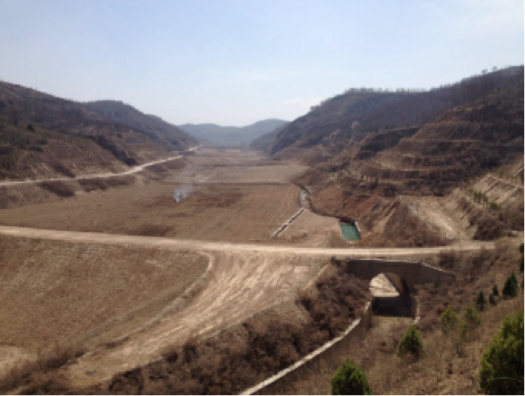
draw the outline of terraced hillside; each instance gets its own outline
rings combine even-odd
[[[363,243],[378,245],[440,245],[471,238],[486,240],[508,235],[523,229],[523,95],[519,87],[495,90],[472,102],[451,108],[435,119],[419,127],[405,127],[371,132],[359,142],[349,142],[339,153],[328,157],[295,180],[298,184],[308,187],[312,193],[311,206],[319,213],[338,217],[347,221],[358,221],[362,228]],[[313,151],[330,153],[322,141],[309,151],[297,156],[308,162]]]

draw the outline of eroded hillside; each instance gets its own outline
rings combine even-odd
[[[304,161],[311,162],[314,151],[327,153],[325,158],[317,157],[321,162],[295,180],[311,191],[311,204],[315,211],[351,222],[358,221],[362,229],[363,243],[378,245],[414,246],[448,244],[471,238],[485,240],[501,237],[523,229],[523,95],[519,88],[496,89],[474,101],[447,110],[432,121],[417,127],[391,128],[370,132],[359,142],[348,140],[345,146],[341,148],[342,141],[336,144],[338,153],[331,156],[327,141],[334,133],[327,134],[307,152],[296,155]],[[508,173],[513,179],[504,178]]]
[[[146,129],[142,124],[135,126],[110,119],[80,104],[16,85],[0,82],[0,178],[7,179],[38,178],[57,176],[73,177],[80,174],[89,174],[104,171],[117,172],[125,169],[129,166],[168,156],[172,148],[185,149],[196,141],[181,132],[181,137],[173,136],[169,139],[163,136],[163,132],[160,128],[155,132],[151,129]]]

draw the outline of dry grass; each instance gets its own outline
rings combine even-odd
[[[4,210],[0,211],[0,223],[7,225],[52,229],[123,234],[158,235],[181,238],[208,240],[225,240],[250,242],[254,240],[269,240],[271,234],[298,210],[296,200],[298,188],[294,186],[274,185],[212,185],[194,186],[189,198],[176,204],[173,199],[173,191],[181,185],[153,182],[143,185],[132,185],[119,188],[108,188],[119,183],[128,183],[128,178],[106,178],[103,182],[83,181],[85,190],[107,186],[107,190],[89,194],[78,194],[72,199]],[[151,226],[158,227],[152,232]]]
[[[15,346],[30,353],[51,347],[56,343],[60,345],[77,343],[86,341],[88,347],[109,341],[141,325],[167,306],[201,275],[207,266],[207,258],[196,253],[162,251],[155,249],[83,244],[2,237],[0,241],[0,274],[2,310],[0,310],[0,337],[3,343]]]

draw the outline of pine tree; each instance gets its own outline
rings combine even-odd
[[[405,334],[400,341],[397,348],[397,352],[398,356],[404,356],[410,354],[417,358],[421,356],[424,350],[424,346],[420,336],[419,332],[416,327],[412,324],[407,330]]]
[[[334,395],[348,395],[355,394],[370,395],[372,394],[372,390],[369,384],[366,376],[363,370],[352,360],[347,359],[338,369],[332,378],[331,383],[331,393]]]
[[[516,297],[518,293],[519,287],[517,280],[517,279],[513,273],[506,281],[502,292],[503,293],[503,297],[507,298],[511,298]]]
[[[486,309],[487,301],[484,295],[484,291],[480,291],[477,298],[476,303],[477,309],[481,312],[485,310]]]

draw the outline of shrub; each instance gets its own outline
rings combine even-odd
[[[491,342],[489,348],[485,351],[480,363],[479,372],[480,386],[486,394],[524,394],[524,357],[523,353],[524,349],[524,317],[523,310],[521,310],[511,317],[505,317],[502,328],[496,335]]]
[[[461,336],[464,338],[468,338],[471,334],[473,330],[481,324],[481,318],[475,309],[470,305],[465,312],[462,319],[460,324],[461,330]]]
[[[487,305],[487,301],[484,295],[484,291],[480,291],[476,300],[476,305],[477,309],[481,312],[485,310]]]
[[[331,393],[334,395],[344,395],[357,394],[370,395],[372,394],[372,390],[369,384],[366,376],[362,369],[352,360],[347,359],[337,370],[331,381]]]
[[[494,284],[492,292],[493,295],[497,297],[498,295],[499,297],[499,290],[497,286],[497,284]]]
[[[492,292],[489,296],[489,303],[492,305],[497,305],[497,299],[496,297]]]
[[[440,315],[441,327],[443,333],[447,334],[451,331],[455,331],[457,328],[459,321],[458,317],[455,311],[449,307]]]
[[[410,354],[417,358],[421,356],[424,350],[424,346],[419,332],[416,327],[412,324],[407,330],[405,334],[400,341],[397,348],[397,352],[398,356],[404,356]]]
[[[516,297],[518,293],[519,287],[517,280],[514,274],[513,274],[506,280],[502,293],[504,298],[511,298]]]

